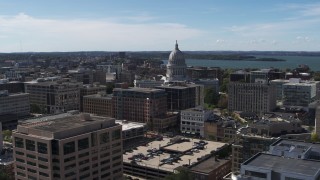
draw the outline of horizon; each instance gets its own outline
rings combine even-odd
[[[145,0],[140,0],[132,2],[120,0],[115,2],[98,0],[91,2],[80,0],[45,2],[39,2],[35,0],[24,2],[14,0],[0,2],[0,53],[65,52],[89,52],[93,51],[112,52],[124,51],[129,52],[170,51],[174,48],[175,40],[178,40],[179,46],[182,51],[253,51],[320,52],[320,41],[318,33],[320,26],[320,3],[316,0],[305,1],[293,0],[285,0],[280,2],[273,0],[262,2],[253,0],[207,1],[195,2],[190,0],[180,1],[171,1],[167,0],[152,2]]]

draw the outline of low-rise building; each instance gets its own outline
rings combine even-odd
[[[216,157],[211,157],[209,158],[198,164],[197,164],[190,168],[190,171],[192,175],[194,180],[220,180],[227,174],[231,171],[231,160],[229,159],[220,159]]]
[[[241,165],[241,175],[240,175],[234,179],[241,180],[261,179],[270,180],[281,180],[285,179],[287,180],[291,179],[298,180],[316,180],[320,178],[320,161],[315,161],[299,159],[288,158],[284,158],[280,156],[273,155],[264,153],[259,153],[254,156],[246,161]]]
[[[204,122],[208,120],[213,114],[213,112],[209,110],[207,110],[202,107],[198,107],[196,108],[191,108],[184,110],[181,111],[180,131],[183,133],[196,135],[204,137]]]
[[[178,127],[178,120],[179,116],[177,112],[171,112],[164,114],[154,118],[153,121],[153,131],[162,132],[166,132],[174,129]]]

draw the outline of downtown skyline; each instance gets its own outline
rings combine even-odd
[[[42,2],[33,0],[29,1],[0,1],[0,52],[41,52],[64,51],[170,51],[176,39],[183,50],[200,50],[211,51],[220,50],[249,51],[253,50],[264,51],[319,51],[320,47],[318,31],[320,27],[320,3],[316,1],[277,1],[273,0],[265,2],[249,0],[245,1],[211,1],[207,0],[199,2],[191,1],[149,1],[145,0],[131,1],[68,1]]]

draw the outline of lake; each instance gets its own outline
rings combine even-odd
[[[236,68],[240,69],[247,68],[269,68],[271,67],[280,69],[284,69],[288,68],[293,69],[297,67],[301,64],[305,64],[309,66],[312,71],[320,71],[320,57],[318,56],[256,56],[254,57],[260,58],[264,57],[273,58],[283,59],[287,61],[250,61],[228,60],[219,60],[197,59],[186,59],[186,62],[187,66],[201,66],[210,67],[231,68]],[[163,60],[164,64],[168,64],[167,63],[168,60]]]

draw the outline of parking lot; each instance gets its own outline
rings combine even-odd
[[[200,149],[198,145],[200,140],[196,139],[189,139],[189,142],[186,141],[178,143],[170,144],[170,138],[164,138],[160,141],[153,141],[149,143],[145,146],[140,146],[135,149],[131,152],[125,153],[123,157],[123,161],[129,163],[134,163],[141,166],[146,166],[150,168],[159,169],[172,172],[177,167],[185,165],[185,166],[193,164],[197,162],[202,158],[209,154],[213,151],[215,151],[225,145],[225,143],[216,142],[208,141],[202,141],[203,146]]]

